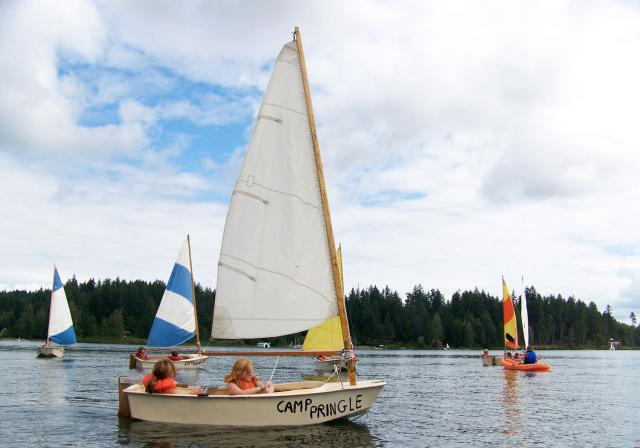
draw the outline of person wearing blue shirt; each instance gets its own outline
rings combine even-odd
[[[537,361],[537,355],[529,345],[526,350],[526,356],[525,354],[524,364],[535,364]]]

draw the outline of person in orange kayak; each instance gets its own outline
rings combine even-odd
[[[227,384],[227,389],[230,395],[248,395],[266,392],[271,394],[274,390],[269,380],[264,385],[260,382],[258,377],[253,372],[253,366],[251,361],[246,358],[240,358],[235,362],[230,374],[226,376],[224,380]]]
[[[203,390],[199,387],[191,387],[187,388],[183,387],[178,388],[175,379],[176,372],[175,367],[171,361],[167,360],[159,360],[154,366],[152,372],[143,378],[143,383],[146,392],[150,393],[173,394],[198,394]]]
[[[535,364],[537,361],[537,356],[536,354],[530,346],[528,346],[526,350],[526,354],[524,360],[524,364]]]
[[[138,358],[143,360],[147,360],[148,358],[148,356],[146,350],[144,346],[139,346],[138,351],[133,353],[134,356]]]
[[[174,361],[179,361],[184,359],[183,357],[179,355],[177,351],[172,351],[171,355],[168,358],[169,360]]]

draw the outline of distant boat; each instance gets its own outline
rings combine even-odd
[[[615,351],[616,350],[616,346],[620,344],[620,342],[618,341],[616,341],[612,338],[610,338],[610,349],[611,351]]]
[[[257,345],[258,348],[270,348],[271,346],[269,342],[258,342]]]
[[[517,321],[512,298],[507,285],[503,277],[502,281],[503,287],[503,307],[505,346],[505,350],[510,349],[519,350],[518,341]],[[546,371],[551,369],[550,365],[538,362],[531,364],[524,364],[518,361],[511,359],[504,358],[502,361],[503,368],[509,370],[536,371]],[[523,296],[521,302],[521,315],[523,331],[523,336],[525,343],[525,347],[529,347],[528,320],[526,297],[523,287]]]
[[[200,344],[197,321],[197,312],[193,280],[190,244],[190,238],[188,234],[173,268],[149,335],[147,345],[151,347],[166,348],[175,347],[195,337],[197,350],[197,354],[182,354],[178,356],[183,359],[172,361],[177,370],[196,369],[201,367],[208,357],[200,354]],[[146,359],[142,359],[134,354],[130,354],[130,368],[147,369],[152,369],[156,362],[167,357],[164,356],[150,356]]]
[[[63,285],[56,267],[54,265],[54,271],[51,298],[47,339],[45,345],[39,348],[37,357],[46,358],[60,358],[64,356],[64,346],[75,344],[77,342],[70,311]],[[51,345],[54,342],[60,345]]]
[[[450,348],[448,342],[445,347],[442,348],[442,350],[449,350]]]

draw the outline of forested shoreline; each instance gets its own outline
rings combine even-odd
[[[456,292],[447,300],[438,289],[426,290],[419,285],[403,296],[387,287],[380,289],[374,286],[358,290],[351,290],[347,296],[347,307],[353,341],[358,345],[384,345],[388,347],[427,348],[439,348],[446,344],[453,348],[502,347],[502,298],[477,290]],[[90,280],[80,283],[74,277],[66,282],[65,288],[79,341],[131,342],[146,339],[164,291],[165,285],[162,281]],[[532,287],[526,289],[530,327],[531,344],[540,348],[608,348],[610,337],[621,342],[620,348],[640,348],[640,326],[636,326],[634,315],[630,326],[614,319],[610,306],[601,313],[593,302],[588,303],[572,297],[542,296]],[[50,294],[51,290],[41,289],[36,291],[0,291],[0,337],[31,339],[46,339]],[[206,342],[210,336],[215,290],[197,285],[196,290],[200,336]],[[287,345],[295,339],[291,336],[272,339],[273,345]],[[514,299],[519,310],[518,298]],[[250,345],[256,341],[244,341]]]

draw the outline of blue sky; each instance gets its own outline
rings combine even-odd
[[[193,235],[196,279],[215,288],[216,264],[228,200],[274,60],[294,25],[301,25],[336,238],[344,244],[346,287],[376,283],[407,293],[417,282],[450,295],[457,289],[481,288],[499,296],[501,275],[515,284],[521,275],[539,291],[595,301],[601,310],[609,303],[620,320],[640,310],[640,238],[637,231],[640,158],[637,113],[640,96],[638,6],[627,2],[498,2],[480,5],[473,2],[409,2],[391,5],[384,2],[243,2],[114,2],[72,0],[65,2],[6,1],[0,4],[0,205],[0,288],[46,287],[54,261],[63,276],[166,279],[185,233]]]

